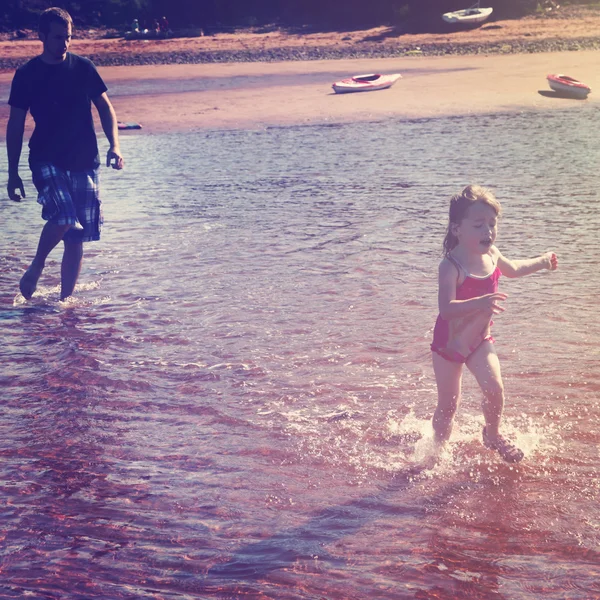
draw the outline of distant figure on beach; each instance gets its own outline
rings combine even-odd
[[[431,348],[438,393],[438,403],[432,421],[436,443],[445,443],[451,435],[454,416],[460,401],[463,364],[473,373],[484,395],[482,408],[485,420],[483,431],[483,442],[485,446],[496,451],[506,462],[519,462],[524,456],[523,452],[499,433],[504,403],[504,391],[499,361],[494,348],[494,340],[490,332],[492,315],[505,311],[498,303],[507,299],[507,295],[498,291],[498,281],[501,275],[512,278],[525,276],[543,269],[556,270],[558,265],[556,253],[548,252],[536,258],[524,260],[510,260],[504,257],[495,245],[501,205],[490,191],[477,185],[468,185],[461,193],[451,197],[447,232],[443,243],[444,257],[439,266],[439,289],[438,293],[439,313],[435,326]]]
[[[64,244],[61,272],[61,301],[72,295],[80,272],[83,254],[83,242],[99,240],[102,222],[98,175],[100,163],[91,109],[91,101],[97,107],[102,127],[110,144],[105,164],[122,170],[124,163],[119,146],[116,114],[106,94],[107,88],[91,61],[67,51],[70,44],[73,24],[69,13],[59,8],[49,8],[41,14],[39,25],[39,37],[43,45],[43,53],[18,68],[14,76],[9,99],[10,111],[6,136],[9,168],[7,189],[10,200],[19,201],[26,195],[18,170],[28,109],[36,124],[29,143],[29,164],[42,208],[42,218],[47,221],[42,230],[35,257],[20,281],[20,292],[29,300],[35,291],[49,254],[61,240]]]
[[[137,33],[141,32],[140,31],[140,27],[139,22],[137,18],[134,18],[132,22],[131,27],[132,32]]]

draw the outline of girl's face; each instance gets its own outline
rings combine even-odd
[[[486,254],[494,243],[497,235],[497,226],[498,216],[493,208],[482,201],[478,201],[471,205],[462,221],[458,224],[452,224],[452,231],[457,238],[460,246],[469,252],[481,254]]]

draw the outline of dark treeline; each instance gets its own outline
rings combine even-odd
[[[195,27],[218,29],[222,28],[256,26],[275,24],[286,27],[303,26],[332,29],[359,28],[381,25],[392,25],[409,30],[435,30],[444,27],[440,15],[445,12],[468,7],[475,0],[187,0],[2,0],[0,11],[0,27],[5,30],[36,27],[38,14],[50,6],[59,6],[68,10],[78,27],[103,27],[123,29],[135,18],[145,22],[165,15],[173,29]],[[495,19],[516,18],[542,10],[549,0],[482,0],[481,6],[493,6]],[[571,3],[586,4],[589,0],[572,0]]]

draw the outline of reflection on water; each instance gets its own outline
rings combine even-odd
[[[101,243],[87,245],[81,282],[74,299],[61,304],[58,289],[59,251],[51,256],[37,295],[27,304],[15,292],[38,238],[36,203],[4,204],[0,288],[2,416],[1,596],[8,598],[368,598],[590,598],[600,596],[598,496],[599,323],[596,317],[598,202],[599,116],[592,104],[574,110],[445,119],[123,138],[128,167],[122,174],[103,172],[106,225]],[[435,468],[417,467],[428,454],[436,392],[428,351],[436,309],[436,273],[450,195],[470,181],[493,187],[505,207],[497,244],[508,257],[530,257],[552,248],[560,255],[561,270],[501,284],[510,297],[494,327],[508,395],[506,429],[527,452],[524,464],[505,465],[480,445],[481,418],[477,385],[466,376],[463,402],[451,446]]]

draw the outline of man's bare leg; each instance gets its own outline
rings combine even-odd
[[[44,268],[46,258],[50,253],[63,238],[64,235],[72,225],[58,225],[53,223],[47,222],[42,231],[35,256],[31,264],[22,277],[20,281],[20,290],[22,295],[29,301],[36,289],[38,280]]]
[[[80,273],[83,255],[83,246],[82,242],[71,241],[65,240],[64,245],[64,252],[61,267],[61,301],[72,295]]]

